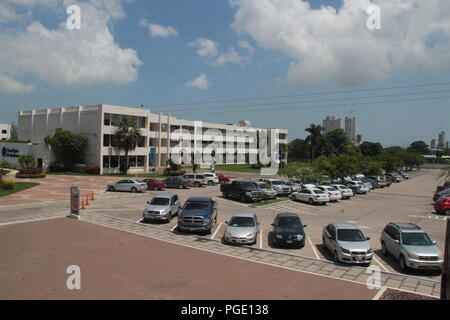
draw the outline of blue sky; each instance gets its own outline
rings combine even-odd
[[[379,141],[386,145],[404,145],[415,140],[431,141],[442,129],[450,134],[449,99],[424,99],[450,96],[449,85],[429,86],[393,90],[361,91],[367,89],[417,85],[450,83],[450,30],[447,24],[450,8],[446,1],[432,0],[418,6],[413,0],[373,1],[381,7],[381,30],[369,30],[366,26],[368,0],[316,1],[285,0],[182,1],[176,0],[89,0],[79,1],[57,0],[5,0],[0,3],[0,10],[9,14],[0,14],[0,111],[0,122],[16,122],[18,110],[104,103],[129,106],[144,105],[151,110],[169,113],[180,118],[226,123],[248,118],[254,126],[286,128],[290,130],[290,139],[306,136],[304,129],[311,123],[320,123],[328,114],[338,117],[357,116],[359,133],[368,141]],[[66,9],[72,3],[81,7],[81,30],[69,30],[65,27]],[[188,104],[182,103],[302,94],[298,97],[238,101],[219,104]],[[268,102],[273,102],[275,110],[285,105],[276,104],[301,100],[306,103],[290,104],[289,109],[259,112],[244,110],[269,109]],[[367,104],[368,101],[410,100],[401,102]],[[311,95],[311,93],[345,91],[345,94]],[[369,99],[368,96],[385,96],[393,94],[402,95]],[[245,107],[246,104],[262,104],[255,107]],[[157,106],[176,103],[180,106]],[[295,110],[296,105],[304,108]]]

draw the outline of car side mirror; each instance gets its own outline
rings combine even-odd
[[[436,245],[438,243],[434,240],[432,241],[433,245]]]
[[[227,221],[225,221],[225,223],[227,226],[229,222]]]
[[[271,223],[271,226],[275,226],[275,224],[273,223]]]
[[[370,240],[370,237],[366,237],[366,240]]]
[[[150,204],[150,201],[147,201],[147,204]]]
[[[304,228],[308,226],[307,225],[303,225]]]
[[[396,239],[394,241],[398,244],[400,244],[400,240]]]

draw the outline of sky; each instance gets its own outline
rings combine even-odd
[[[143,106],[154,112],[169,113],[178,118],[223,123],[234,123],[244,119],[250,120],[254,127],[289,129],[289,140],[306,137],[304,129],[312,123],[321,124],[325,116],[357,117],[357,130],[363,137],[363,141],[377,141],[386,146],[396,145],[405,146],[416,140],[428,142],[442,131],[450,133],[450,0],[415,1],[411,0],[328,0],[316,1],[286,0],[121,0],[0,0],[0,123],[17,122],[17,111],[103,103],[135,107]],[[73,28],[77,21],[67,9],[74,5],[80,9],[80,29]],[[375,11],[366,12],[375,5],[379,10],[379,17]]]

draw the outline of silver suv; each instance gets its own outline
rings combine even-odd
[[[179,198],[177,194],[167,193],[169,194],[160,194],[154,197],[151,201],[147,202],[147,205],[143,213],[143,217],[144,221],[153,220],[161,220],[165,221],[170,222],[172,217],[179,214],[180,210],[180,202]]]
[[[382,232],[380,240],[382,251],[384,255],[391,255],[399,261],[400,267],[403,271],[409,268],[420,269],[442,269],[443,261],[440,250],[436,245],[435,241],[431,240],[427,233],[417,225],[410,223],[389,223]]]

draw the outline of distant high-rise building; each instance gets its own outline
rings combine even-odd
[[[356,118],[354,117],[351,118],[347,117],[344,119],[337,119],[333,116],[327,116],[325,120],[323,120],[324,134],[326,134],[330,132],[331,131],[338,129],[342,129],[346,133],[347,137],[351,142],[356,144],[357,142],[356,123]]]
[[[362,143],[362,136],[361,134],[357,134],[356,137],[356,144],[359,145]]]
[[[436,149],[436,139],[432,139],[430,143],[430,149]]]
[[[446,141],[445,148],[448,149],[449,149],[449,141]]]
[[[439,133],[438,138],[438,143],[437,147],[441,149],[443,149],[445,146],[445,132],[443,131]]]

